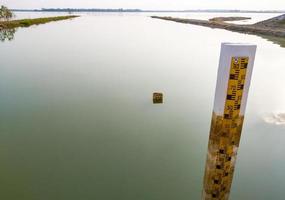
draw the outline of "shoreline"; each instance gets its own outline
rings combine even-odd
[[[58,21],[70,19],[75,18],[80,16],[74,15],[68,15],[70,16],[65,16],[49,17],[41,18],[25,19],[6,21],[0,21],[0,30],[11,29],[22,27],[30,27],[28,26],[43,24],[48,23],[54,21]]]
[[[180,23],[196,25],[208,27],[213,28],[223,29],[236,32],[250,34],[258,35],[271,36],[283,38],[285,37],[285,29],[259,26],[259,25],[255,24],[251,25],[241,25],[237,24],[227,23],[223,21],[215,20],[203,20],[193,19],[177,18],[169,17],[151,16],[151,18],[164,20],[176,22]]]

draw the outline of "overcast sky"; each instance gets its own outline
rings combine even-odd
[[[285,0],[0,0],[0,4],[3,4],[11,8],[68,8],[66,7],[73,8],[129,8],[152,9],[169,9],[173,10],[194,9],[236,9],[259,10],[285,10]]]

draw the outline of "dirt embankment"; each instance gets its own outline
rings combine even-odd
[[[265,21],[254,24],[248,25],[243,25],[224,22],[227,21],[234,21],[247,19],[249,18],[237,17],[228,17],[224,18],[224,17],[215,18],[208,20],[188,19],[182,18],[164,17],[156,16],[152,16],[152,19],[153,18],[172,21],[180,23],[191,24],[214,28],[224,29],[237,32],[244,33],[259,35],[270,36],[279,37],[284,38],[285,36],[285,14]]]
[[[208,20],[211,21],[218,21],[222,22],[229,21],[238,21],[252,19],[249,17],[216,17]]]

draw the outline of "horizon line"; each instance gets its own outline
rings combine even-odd
[[[44,12],[53,11],[76,11],[74,12],[83,11],[117,11],[122,12],[126,11],[139,12],[200,12],[249,12],[257,12],[270,13],[272,12],[277,13],[281,13],[285,12],[285,10],[253,10],[233,9],[188,9],[178,10],[154,9],[149,9],[129,8],[37,8],[33,9],[29,8],[26,9],[22,8],[13,8],[12,11],[46,11]]]

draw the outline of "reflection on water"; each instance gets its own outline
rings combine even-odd
[[[14,28],[12,29],[3,29],[1,30],[0,28],[0,41],[4,42],[7,41],[5,40],[10,41],[14,39],[14,35],[16,31],[16,29]]]
[[[273,113],[269,115],[264,117],[264,120],[266,123],[278,125],[285,125],[285,113]]]

